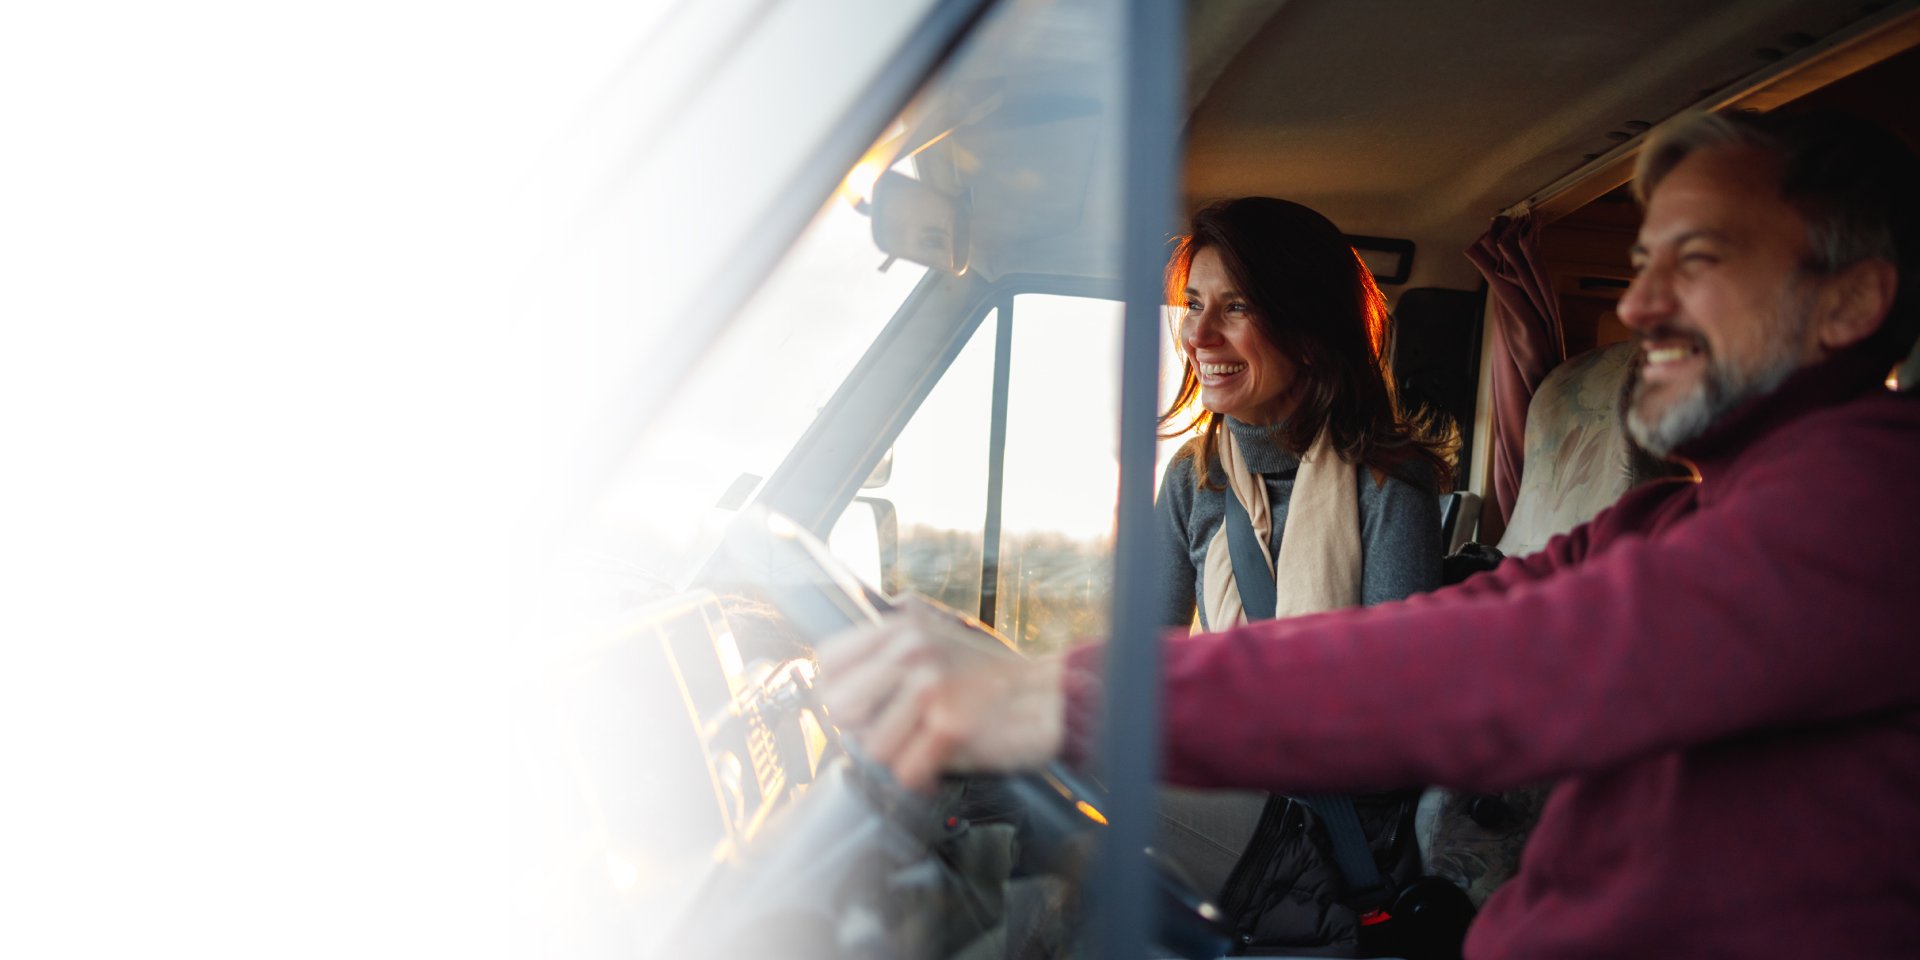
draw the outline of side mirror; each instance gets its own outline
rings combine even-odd
[[[883,498],[856,497],[854,503],[865,505],[872,511],[880,572],[879,587],[887,597],[897,596],[901,592],[899,554],[899,537],[897,511],[891,501]]]
[[[897,512],[891,501],[883,498],[859,496],[855,498],[835,524],[828,537],[829,549],[858,577],[889,597],[897,596],[902,590],[899,557],[899,537]]]
[[[890,480],[894,456],[893,448],[889,447],[883,456],[860,486],[862,490],[874,489],[885,486]]]

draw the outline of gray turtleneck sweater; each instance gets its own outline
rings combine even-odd
[[[1378,484],[1364,466],[1355,466],[1363,566],[1360,603],[1371,605],[1433,589],[1441,585],[1442,546],[1438,499],[1425,462],[1413,461]],[[1223,490],[1197,489],[1193,459],[1181,458],[1168,465],[1156,503],[1160,540],[1172,581],[1162,621],[1170,626],[1185,626],[1193,622],[1208,546],[1224,521]],[[1299,458],[1276,445],[1270,428],[1247,425],[1229,417],[1225,420],[1238,442],[1251,470],[1263,476],[1272,510],[1271,548],[1277,557]],[[1209,466],[1218,483],[1218,464]],[[1201,627],[1208,627],[1201,611]]]

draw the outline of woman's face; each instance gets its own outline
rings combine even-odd
[[[1286,418],[1296,404],[1297,365],[1270,342],[1260,328],[1252,303],[1236,288],[1215,248],[1207,247],[1193,255],[1185,292],[1187,306],[1180,325],[1180,342],[1200,382],[1202,404],[1207,410],[1256,425],[1275,424]]]

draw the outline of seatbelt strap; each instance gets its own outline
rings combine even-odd
[[[1349,895],[1346,900],[1358,910],[1384,905],[1390,898],[1390,888],[1378,868],[1365,837],[1351,796],[1344,794],[1306,794],[1299,798],[1319,816],[1328,834],[1336,864],[1347,884]]]
[[[1231,489],[1221,489],[1226,511],[1225,520],[1229,551],[1236,583],[1244,612],[1250,622],[1273,618],[1277,604],[1277,593],[1269,559],[1262,556],[1262,547],[1253,529],[1251,519],[1244,505]],[[1227,629],[1231,624],[1208,625],[1215,630]]]
[[[1348,901],[1377,901],[1355,904],[1358,909],[1379,905],[1389,899],[1390,890],[1372,856],[1351,797],[1344,794],[1310,794],[1299,797],[1318,815],[1328,834],[1335,862],[1349,890]],[[1228,545],[1237,586],[1248,621],[1272,619],[1276,608],[1276,586],[1246,508],[1230,489],[1222,489]],[[1213,629],[1223,629],[1228,625],[1209,625]]]

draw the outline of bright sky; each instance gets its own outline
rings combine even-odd
[[[1021,295],[1015,301],[1002,529],[1009,533],[1050,531],[1081,539],[1102,539],[1111,534],[1118,476],[1118,418],[1121,306],[1114,302],[1044,295]],[[903,523],[919,522],[958,530],[979,530],[983,517],[987,459],[991,377],[997,334],[990,315],[897,442],[891,482],[873,493],[896,501]]]

